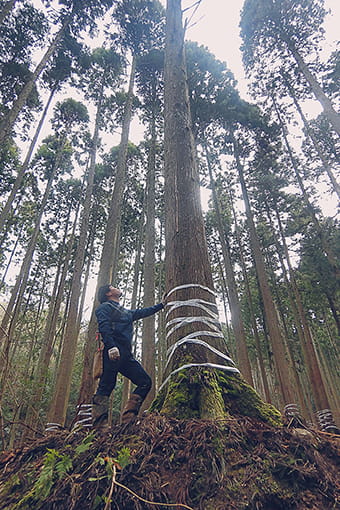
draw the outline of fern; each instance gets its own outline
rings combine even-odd
[[[85,452],[88,451],[92,444],[94,439],[94,435],[95,434],[91,433],[85,437],[81,444],[76,447],[75,452],[76,456],[79,456],[80,454]]]
[[[57,460],[60,455],[56,450],[52,449],[48,449],[48,452],[45,456],[45,460],[39,476],[33,488],[32,493],[34,499],[44,499],[48,496],[53,485],[54,471],[55,465]]]
[[[55,468],[56,472],[59,480],[65,477],[66,474],[71,470],[73,466],[72,463],[72,459],[67,455],[63,455],[57,463],[56,461]]]
[[[54,449],[47,449],[48,451],[45,456],[45,459],[39,476],[32,489],[24,497],[19,503],[19,506],[26,501],[30,499],[43,501],[48,497],[50,493],[56,478],[59,480],[65,477],[68,471],[72,470],[72,459],[67,455],[63,455]]]

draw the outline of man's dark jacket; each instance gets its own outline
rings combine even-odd
[[[141,309],[131,310],[126,309],[114,301],[105,301],[95,311],[100,331],[104,344],[107,349],[114,347],[122,348],[131,352],[133,332],[133,322],[135,321],[152,315],[165,307],[162,303],[149,307]]]

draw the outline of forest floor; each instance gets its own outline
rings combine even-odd
[[[219,421],[170,419],[152,412],[129,425],[116,425],[108,432],[79,430],[71,432],[63,430],[30,443],[21,449],[5,452],[0,455],[0,509],[84,510],[89,509],[121,510],[182,509],[205,510],[324,510],[340,508],[340,482],[339,471],[340,437],[315,431],[285,427],[272,427],[254,419],[239,417]]]

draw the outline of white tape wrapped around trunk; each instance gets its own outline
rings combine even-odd
[[[228,356],[215,348],[204,341],[195,336],[220,336],[208,331],[198,331],[193,333],[192,333],[181,339],[169,348],[168,353],[167,361],[165,366],[167,366],[173,354],[178,347],[184,344],[188,343],[200,345],[205,347],[212,352],[230,363],[234,364],[233,360]]]
[[[173,375],[184,369],[190,368],[193,367],[198,367],[202,366],[216,369],[226,371],[232,373],[240,373],[239,370],[235,367],[214,364],[212,363],[192,363],[181,366],[173,371],[172,371],[162,384],[159,389],[158,391],[162,391],[161,390],[170,379]]]
[[[166,326],[167,327],[175,323],[175,325],[166,335],[166,339],[175,331],[181,327],[190,323],[197,322],[203,323],[209,327],[211,327],[214,332],[221,333],[220,327],[220,323],[218,320],[203,316],[196,316],[194,317],[180,317],[172,320],[167,323]]]
[[[179,317],[171,320],[166,325],[167,328],[174,326],[166,333],[166,339],[177,330],[183,326],[196,322],[203,323],[213,330],[209,331],[196,331],[189,334],[179,340],[168,349],[168,358],[165,366],[167,366],[176,349],[183,344],[190,343],[203,346],[229,363],[234,364],[233,360],[228,356],[197,337],[198,336],[206,336],[223,338],[218,314],[212,310],[207,306],[213,306],[217,309],[216,304],[200,299],[187,299],[189,300],[175,301],[165,303],[169,310],[167,310],[166,317],[175,309],[186,306],[199,308],[206,312],[208,316]],[[190,363],[182,366],[172,371],[159,388],[159,392],[173,375],[182,370],[193,367],[207,367],[222,370],[227,372],[240,374],[240,371],[234,366],[228,366],[209,363]],[[199,288],[210,293],[215,297],[215,292],[207,287],[197,284],[186,284],[174,288],[168,292],[166,297],[170,296],[174,291],[190,288]]]
[[[172,293],[176,291],[188,288],[199,288],[208,292],[215,296],[216,295],[214,291],[207,287],[203,286],[199,284],[183,284],[185,285],[178,286],[170,290],[166,295],[167,297]]]
[[[191,300],[178,301],[174,301],[167,303],[166,302],[166,306],[170,308],[169,309],[166,313],[166,318],[168,317],[171,312],[177,308],[185,306],[194,307],[199,308],[205,311],[207,314],[216,319],[218,319],[218,313],[217,313],[210,309],[205,306],[206,305],[214,306],[217,310],[216,304],[200,299],[189,299]]]

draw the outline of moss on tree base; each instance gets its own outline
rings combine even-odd
[[[209,419],[223,419],[235,416],[246,416],[253,417],[275,426],[282,425],[280,412],[271,405],[264,402],[252,387],[245,382],[239,375],[229,374],[221,370],[193,367],[173,375],[153,403],[151,409],[158,411],[162,414],[180,419],[198,418]]]

